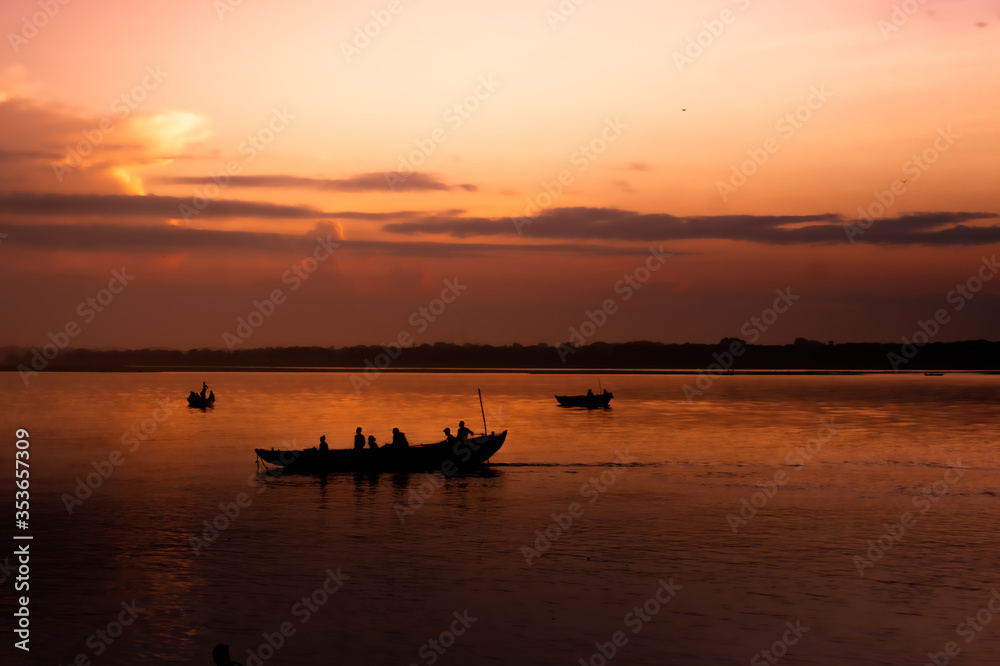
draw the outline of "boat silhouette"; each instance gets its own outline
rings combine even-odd
[[[215,399],[214,391],[208,397],[204,397],[192,391],[187,398],[187,400],[189,407],[203,409],[210,407],[214,407]]]
[[[386,446],[376,449],[339,449],[321,450],[316,448],[301,450],[255,449],[258,458],[267,465],[283,468],[283,472],[308,473],[364,471],[413,472],[441,471],[446,477],[484,466],[502,446],[507,435],[506,429],[500,433],[492,433],[473,438],[404,447]]]
[[[569,396],[554,395],[560,406],[565,407],[581,407],[589,409],[605,408],[609,406],[610,401],[614,397],[612,392],[605,390],[600,394],[594,394],[589,391],[587,395]]]

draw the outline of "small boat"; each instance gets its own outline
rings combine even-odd
[[[214,391],[209,397],[205,398],[193,391],[188,397],[187,400],[189,407],[203,409],[210,407],[214,407],[215,400]]]
[[[282,468],[284,472],[311,473],[365,471],[408,472],[424,472],[441,471],[446,477],[481,467],[502,447],[508,433],[505,429],[500,434],[494,433],[472,438],[399,448],[388,446],[377,449],[332,449],[325,451],[317,449],[295,450],[255,449],[258,458],[266,464]]]
[[[941,372],[925,372],[924,375],[927,376],[937,377],[940,376],[944,376],[945,373]]]
[[[554,396],[561,407],[581,407],[589,409],[605,408],[609,407],[609,403],[614,396],[611,392],[605,390],[600,394],[596,394],[590,393],[586,395],[572,396]]]

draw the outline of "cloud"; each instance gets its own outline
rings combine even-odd
[[[449,185],[435,175],[420,173],[407,174],[371,172],[340,179],[313,178],[287,175],[257,175],[231,176],[228,187],[263,188],[298,188],[323,189],[341,192],[442,191],[462,190],[472,192],[478,191],[478,187],[468,183]],[[206,185],[215,182],[212,177],[202,176],[180,176],[176,177],[160,177],[155,180],[165,184]]]
[[[399,235],[442,234],[458,238],[522,235],[527,238],[549,239],[604,240],[640,242],[661,242],[685,240],[733,240],[775,245],[814,244],[844,244],[850,242],[844,226],[856,222],[831,213],[795,216],[765,216],[741,215],[678,217],[667,214],[643,214],[619,209],[578,207],[546,210],[534,218],[474,218],[444,215],[430,216],[406,222],[395,222],[382,225],[385,231]],[[965,223],[997,219],[995,213],[938,212],[909,214],[874,221],[864,233],[855,236],[856,242],[889,245],[981,245],[1000,242],[1000,226],[971,226]]]
[[[345,240],[338,224],[322,220],[308,233],[296,235],[266,232],[210,230],[170,225],[124,226],[109,224],[41,224],[5,225],[2,230],[8,235],[3,240],[4,245],[51,252],[59,251],[100,252],[106,251],[164,253],[183,251],[214,251],[237,252],[253,251],[277,254],[292,252],[311,252],[317,236],[332,234],[341,244],[340,250],[394,256],[440,258],[472,256],[511,252],[546,252],[617,256],[646,255],[647,248],[616,248],[591,245],[563,244],[484,244],[440,242],[361,240]]]
[[[182,217],[180,205],[191,206],[191,197],[177,197],[152,195],[138,196],[119,194],[87,195],[82,194],[15,193],[0,195],[0,216],[61,216],[77,218],[84,217],[133,217],[177,219]],[[284,205],[259,202],[216,199],[198,213],[199,218],[305,219],[324,217],[324,213],[312,207]]]
[[[192,198],[152,195],[108,194],[9,193],[0,195],[0,219],[22,216],[39,216],[77,218],[85,217],[179,219],[183,216],[179,206],[192,206]],[[425,214],[417,211],[390,211],[378,212],[344,211],[325,212],[309,206],[276,204],[252,201],[219,199],[212,201],[198,212],[198,218],[299,219],[331,218],[375,221],[402,220],[419,217]],[[462,211],[457,210],[447,212],[459,215]]]
[[[0,83],[0,176],[5,190],[44,191],[57,187],[63,192],[112,193],[144,194],[140,173],[151,166],[166,163],[210,136],[207,119],[197,114],[179,111],[145,113],[122,107],[105,116],[54,102],[12,95],[4,91]]]

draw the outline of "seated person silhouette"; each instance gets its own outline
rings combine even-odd
[[[450,426],[444,429],[444,435],[445,433],[447,444],[453,444],[458,441],[456,437],[451,434]]]
[[[215,400],[214,391],[210,391],[209,394],[208,400],[210,401],[214,401]]]
[[[595,397],[591,389],[588,389],[587,396],[589,398]]]
[[[327,444],[325,435],[320,437],[320,442],[319,449],[322,453],[328,451],[328,444]]]
[[[218,666],[242,666],[237,662],[232,661],[230,657],[230,649],[228,645],[222,644],[218,644],[213,650],[213,663]]]
[[[360,450],[364,449],[365,443],[365,438],[362,432],[362,428],[357,426],[356,430],[356,434],[354,440],[354,450]]]
[[[401,449],[410,447],[406,438],[404,433],[400,432],[398,428],[393,428],[393,437],[391,445],[394,448]]]
[[[380,448],[376,442],[374,435],[370,435],[368,438],[368,445],[369,449],[373,450],[377,450]]]

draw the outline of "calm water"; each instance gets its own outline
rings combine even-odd
[[[241,663],[291,664],[602,664],[598,642],[617,664],[748,664],[764,649],[783,664],[923,664],[953,641],[961,665],[994,664],[1000,651],[1000,618],[987,609],[994,590],[1000,590],[1000,440],[1000,376],[720,377],[701,399],[689,405],[680,389],[691,377],[600,376],[616,396],[612,409],[591,412],[557,408],[552,394],[597,389],[596,376],[385,374],[357,396],[345,374],[43,374],[25,389],[16,374],[0,374],[4,449],[13,459],[15,427],[31,431],[31,664],[68,664],[81,653],[96,664],[211,663],[211,648],[225,641]],[[397,425],[413,443],[439,441],[441,429],[461,420],[482,429],[476,387],[484,391],[489,429],[510,433],[490,472],[446,481],[426,475],[258,476],[253,447],[313,446],[324,433],[334,447],[349,447],[357,425],[384,443]],[[117,449],[124,459],[90,496],[67,511],[66,498]],[[214,411],[189,410],[181,399],[205,379],[219,396]],[[14,654],[9,624],[13,607],[9,578],[4,584],[1,656]],[[136,600],[138,618],[118,633],[122,604]],[[195,550],[192,539],[205,538],[205,520],[225,527]],[[222,506],[243,502],[235,519],[220,516]],[[760,507],[737,521],[744,498]],[[144,426],[154,430],[141,442],[127,432]],[[668,602],[661,580],[682,586]],[[900,539],[896,524],[912,513]],[[888,550],[867,552],[878,539]],[[156,411],[172,398],[176,409]],[[328,578],[339,569],[341,586]]]

